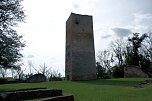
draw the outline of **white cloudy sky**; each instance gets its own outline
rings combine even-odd
[[[65,23],[69,16],[71,12],[82,14],[93,15],[94,29],[95,51],[106,49],[109,43],[113,40],[126,37],[133,32],[138,32],[143,33],[152,31],[152,0],[24,0],[22,4],[23,4],[25,12],[27,16],[26,19],[26,23],[20,25],[17,29],[19,34],[24,35],[24,39],[27,43],[27,47],[25,47],[23,52],[24,56],[24,66],[28,68],[28,61],[32,61],[35,68],[39,68],[39,65],[43,65],[44,63],[48,66],[60,72],[64,75],[65,52]]]

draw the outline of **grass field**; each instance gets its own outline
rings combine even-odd
[[[86,81],[60,81],[52,82],[34,83],[28,83],[10,84],[0,85],[0,90],[4,90],[19,89],[36,87],[40,87],[55,88],[59,88],[63,90],[63,94],[66,95],[74,95],[75,99],[75,101],[152,101],[152,85],[148,85],[143,88],[134,88],[133,86],[139,83],[145,79],[143,78],[123,78],[119,79],[114,79],[104,80]]]

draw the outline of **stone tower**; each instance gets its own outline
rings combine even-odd
[[[81,15],[72,13],[71,14],[67,21],[66,22],[66,52],[65,69],[65,74],[66,80],[92,80],[97,78],[96,74],[95,59],[94,39],[93,32],[93,23],[92,16],[85,15]]]

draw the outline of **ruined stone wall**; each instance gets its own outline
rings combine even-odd
[[[87,80],[96,79],[96,75],[95,58],[94,42],[93,29],[93,25],[92,16],[85,15],[81,15],[72,13],[71,14],[69,18],[66,23],[66,58],[65,73],[66,79],[71,80]]]
[[[139,66],[128,66],[124,68],[124,77],[127,78],[133,78],[142,77],[143,78],[144,77],[145,78],[149,76],[141,70]]]

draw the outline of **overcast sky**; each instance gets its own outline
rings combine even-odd
[[[22,4],[23,4],[25,12],[27,16],[26,19],[26,23],[19,24],[19,26],[17,29],[19,34],[23,35],[25,40],[27,44],[27,47],[25,47],[23,52],[22,52],[24,56],[23,60],[25,68],[26,66],[28,72],[28,61],[32,62],[35,68],[39,68],[39,66],[45,63],[48,67],[52,67],[54,70],[58,70],[60,72],[64,75],[65,53],[65,37],[66,33],[65,28],[65,23],[69,16],[71,12],[79,14],[93,15],[94,32],[95,48],[96,52],[108,48],[108,44],[116,39],[121,38],[127,37],[133,32],[145,33],[146,32],[151,32],[152,28],[152,0],[24,0]]]

